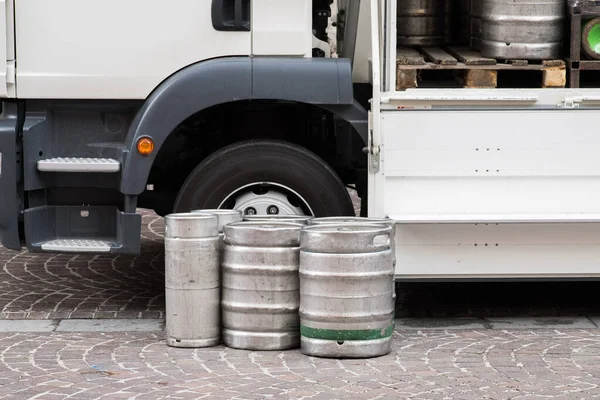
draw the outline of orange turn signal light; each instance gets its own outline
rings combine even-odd
[[[145,138],[140,138],[137,143],[137,148],[138,152],[142,155],[149,155],[154,149],[154,143],[150,138],[144,137]]]

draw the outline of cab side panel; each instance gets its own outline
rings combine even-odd
[[[61,0],[29,0],[16,2],[16,37],[18,53],[18,98],[84,99],[144,99],[166,78],[187,65],[203,60],[228,55],[247,55],[251,53],[251,31],[219,31],[214,29],[211,18],[212,0],[180,0],[169,2],[158,0],[105,0],[101,1]]]

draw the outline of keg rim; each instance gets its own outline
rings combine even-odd
[[[322,225],[347,224],[386,224],[395,225],[396,221],[388,217],[381,218],[361,217],[348,217],[339,216],[335,217],[324,217],[314,218],[309,221],[309,226]]]
[[[241,228],[248,227],[246,228],[257,227],[264,227],[269,229],[290,227],[288,228],[302,228],[307,225],[293,222],[281,221],[240,221],[234,223],[229,224],[224,228]]]
[[[327,224],[311,225],[305,226],[302,230],[303,232],[312,233],[363,233],[368,233],[391,234],[393,231],[392,227],[388,224],[382,223],[374,223],[370,224],[364,223],[343,223],[341,224]]]
[[[165,219],[173,220],[178,219],[196,219],[200,220],[207,219],[214,219],[218,220],[217,215],[213,214],[209,214],[197,213],[187,212],[189,213],[175,213],[169,214],[165,216]]]
[[[189,212],[192,214],[205,214],[212,215],[210,214],[219,215],[238,215],[243,217],[242,212],[241,210],[231,209],[196,209],[198,210],[193,210]]]
[[[292,214],[286,215],[279,214],[273,215],[265,214],[267,215],[243,215],[244,222],[256,222],[264,220],[271,220],[281,222],[289,222],[291,221],[284,221],[288,219],[290,220],[305,221],[310,220],[314,218],[313,216]]]

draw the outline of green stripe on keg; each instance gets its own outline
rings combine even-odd
[[[309,338],[327,340],[345,341],[346,340],[373,340],[387,338],[392,336],[394,326],[393,324],[388,327],[380,329],[358,330],[337,330],[313,328],[305,326],[301,326],[300,329],[301,336]]]

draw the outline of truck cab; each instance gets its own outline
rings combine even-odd
[[[7,62],[0,68],[0,94],[3,112],[0,121],[0,240],[5,247],[19,249],[24,245],[31,251],[137,253],[140,249],[140,219],[137,208],[150,208],[161,214],[203,208],[238,208],[249,214],[354,215],[347,185],[366,194],[366,166],[367,112],[354,95],[351,60],[332,57],[327,31],[331,0],[278,1],[274,0],[185,0],[167,4],[157,0],[86,2],[70,0],[20,2],[5,0],[0,3],[0,52]]]

